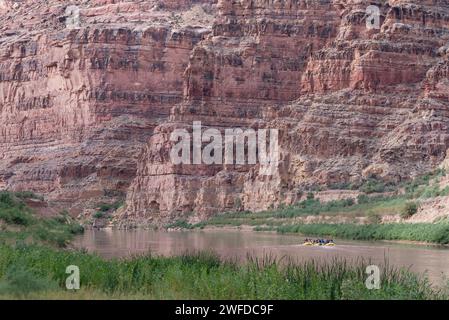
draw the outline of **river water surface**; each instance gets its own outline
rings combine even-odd
[[[122,258],[150,253],[156,255],[170,256],[182,254],[187,252],[208,251],[214,252],[225,258],[245,259],[248,254],[255,256],[273,255],[279,258],[288,257],[299,262],[313,259],[323,261],[339,258],[344,258],[353,261],[359,258],[369,259],[374,264],[384,264],[385,260],[392,266],[409,268],[413,271],[419,273],[426,273],[432,282],[442,284],[445,278],[449,276],[449,249],[419,245],[395,244],[384,242],[338,241],[336,247],[309,247],[301,245],[304,238],[297,235],[285,235],[269,233],[231,230],[181,231],[174,232],[143,230],[86,230],[85,234],[75,239],[75,247],[84,248],[105,258]]]

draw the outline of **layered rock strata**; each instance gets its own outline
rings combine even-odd
[[[443,160],[449,142],[447,84],[448,2],[394,1],[378,2],[381,12],[379,29],[368,29],[366,25],[366,7],[372,3],[358,1],[219,1],[219,9],[211,35],[195,47],[185,74],[185,101],[172,110],[171,123],[164,124],[150,141],[139,162],[137,176],[128,193],[127,210],[122,217],[156,221],[183,217],[192,221],[202,220],[214,213],[243,210],[264,210],[274,205],[294,203],[303,196],[305,190],[318,186],[342,183],[358,183],[370,177],[397,182],[432,169]],[[281,153],[278,173],[272,176],[260,175],[258,166],[235,166],[175,165],[170,162],[169,152],[173,146],[169,138],[174,128],[192,125],[193,121],[201,121],[204,127],[222,129],[237,127],[246,128],[275,128],[280,130],[279,140]]]
[[[33,190],[78,212],[99,201],[126,197],[126,205],[120,212],[122,221],[145,221],[160,223],[181,218],[198,221],[220,212],[243,210],[261,210],[298,201],[308,189],[339,183],[358,183],[370,177],[391,181],[400,181],[435,168],[442,162],[449,147],[449,64],[449,2],[440,0],[412,1],[307,0],[131,1],[72,1],[79,9],[79,20],[74,19],[67,3],[59,1],[5,1],[0,2],[0,116],[2,120],[0,135],[0,184],[11,190]],[[193,122],[201,122],[204,129],[213,128],[224,132],[229,128],[279,129],[280,163],[274,175],[261,175],[260,165],[238,165],[174,164],[169,156],[174,144],[169,138],[176,128],[191,131]],[[379,28],[367,28],[366,7],[374,4],[380,8]]]
[[[91,200],[125,195],[132,180],[135,176],[138,156],[156,126],[167,119],[171,108],[183,100],[183,74],[188,64],[190,53],[199,41],[210,32],[210,16],[204,9],[210,9],[209,1],[185,1],[181,3],[160,1],[80,1],[76,2],[46,1],[4,1],[1,14],[0,75],[0,115],[2,123],[0,133],[0,179],[5,188],[15,190],[33,190],[46,195],[48,199],[71,207],[73,211],[81,211]],[[201,18],[194,24],[184,24],[184,17],[201,13]],[[73,11],[68,4],[77,6],[79,22],[73,23]]]

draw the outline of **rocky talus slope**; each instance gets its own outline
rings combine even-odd
[[[289,204],[299,200],[305,188],[338,183],[356,183],[373,176],[388,181],[399,181],[435,168],[444,160],[449,144],[449,0],[392,0],[386,1],[334,0],[222,0],[120,1],[116,0],[70,1],[79,7],[80,24],[68,29],[67,1],[4,1],[0,2],[0,150],[0,185],[15,190],[33,190],[45,194],[48,199],[77,213],[98,201],[126,196],[126,205],[120,212],[122,221],[147,221],[158,223],[183,217],[198,221],[218,212],[240,210],[262,210],[281,203]],[[175,165],[170,158],[172,130],[182,128],[190,130],[194,121],[201,121],[203,126],[223,130],[227,128],[279,128],[280,163],[275,175],[261,175],[259,165]],[[381,11],[380,29],[366,28],[366,7],[376,3]]]

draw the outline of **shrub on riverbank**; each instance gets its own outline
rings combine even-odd
[[[295,264],[284,260],[282,262],[269,257],[262,259],[249,258],[244,264],[223,261],[211,254],[194,254],[168,258],[146,256],[125,260],[116,260],[106,261],[94,255],[90,255],[82,252],[56,251],[48,248],[29,246],[13,247],[0,244],[0,298],[21,298],[26,291],[27,282],[21,280],[30,278],[39,279],[32,283],[32,293],[27,294],[26,298],[40,298],[44,297],[77,299],[106,298],[188,299],[437,299],[446,297],[444,292],[432,289],[428,281],[409,272],[396,270],[389,268],[381,268],[381,290],[368,290],[365,286],[365,267],[371,263],[360,261],[352,263],[341,260],[320,263],[314,260],[303,264]],[[80,267],[81,283],[81,291],[68,294],[65,289],[66,269],[70,264]],[[17,265],[21,266],[19,279],[9,271]],[[55,283],[59,286],[57,290],[51,285]],[[9,288],[6,294],[1,288]]]
[[[35,216],[30,208],[28,207],[22,199],[32,197],[32,193],[22,193],[18,194],[6,192],[0,192],[0,219],[3,223],[1,227],[0,238],[0,243],[3,242],[13,243],[18,241],[22,242],[41,243],[63,247],[67,245],[74,235],[82,233],[85,229],[72,219],[68,214],[64,213],[51,218],[40,218]]]
[[[277,227],[276,230],[281,233],[299,233],[308,236],[325,236],[333,238],[337,238],[355,240],[404,240],[425,242],[441,244],[449,244],[449,223],[431,224],[422,223],[416,224],[402,224],[396,223],[394,224],[370,224],[366,225],[348,224],[308,224],[286,225]]]
[[[26,207],[24,203],[20,201],[11,194],[6,192],[0,192],[0,220],[2,220],[6,223],[21,226],[27,226],[33,223],[34,221],[33,217],[31,216],[29,208]]]
[[[406,219],[410,218],[411,217],[417,213],[419,208],[419,204],[415,202],[407,202],[405,207],[401,213],[401,218]]]

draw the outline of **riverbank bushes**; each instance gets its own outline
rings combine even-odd
[[[353,240],[404,240],[426,242],[440,244],[449,244],[449,223],[429,224],[425,223],[411,224],[393,223],[395,224],[370,224],[366,225],[348,224],[307,224],[285,225],[273,228],[280,233],[299,233],[308,236],[315,236],[337,238]]]
[[[63,212],[59,215],[48,218],[44,218],[36,217],[31,209],[26,204],[23,200],[35,197],[30,193],[20,193],[0,192],[0,242],[13,243],[19,242],[30,243],[42,243],[54,246],[65,247],[74,236],[83,232],[84,228],[70,217],[68,214]]]
[[[332,228],[339,228],[328,234],[350,239],[373,240],[379,239],[384,240],[410,240],[442,243],[447,244],[447,237],[439,231],[447,227],[430,225],[418,227],[426,230],[424,234],[417,234],[413,231],[416,225],[393,224],[384,226],[375,226],[382,224],[382,217],[387,215],[400,217],[405,220],[418,213],[420,205],[427,199],[449,195],[449,187],[441,188],[439,184],[441,180],[446,174],[445,170],[438,169],[430,173],[419,176],[412,180],[399,183],[389,186],[390,194],[372,194],[380,184],[374,179],[367,181],[365,193],[358,195],[357,199],[343,199],[324,202],[316,198],[312,192],[308,194],[307,199],[288,206],[282,206],[261,212],[237,212],[218,215],[200,224],[203,229],[205,225],[216,226],[251,226],[259,230],[274,230],[297,229],[312,230],[316,233],[308,235],[323,235],[324,233],[320,231],[329,229],[320,225],[297,227],[302,218],[321,215],[326,217],[328,223],[349,223],[344,225],[331,224]],[[373,226],[363,226],[359,224],[368,222]],[[190,229],[195,228],[195,225],[189,225]],[[354,232],[347,232],[350,228]],[[179,225],[180,229],[185,226]],[[371,234],[375,235],[374,239]]]
[[[149,256],[136,257],[128,260],[103,260],[97,256],[78,251],[58,251],[44,247],[23,245],[15,247],[6,245],[0,245],[0,298],[22,298],[87,299],[104,298],[187,299],[443,299],[448,296],[446,290],[433,288],[426,279],[404,270],[381,267],[381,290],[368,290],[365,285],[366,277],[365,270],[370,261],[353,261],[337,260],[325,262],[311,261],[300,264],[268,257],[260,259],[250,258],[244,263],[225,261],[209,253],[190,254],[169,258]],[[65,289],[66,269],[70,264],[80,268],[81,288],[80,292],[69,292]]]

